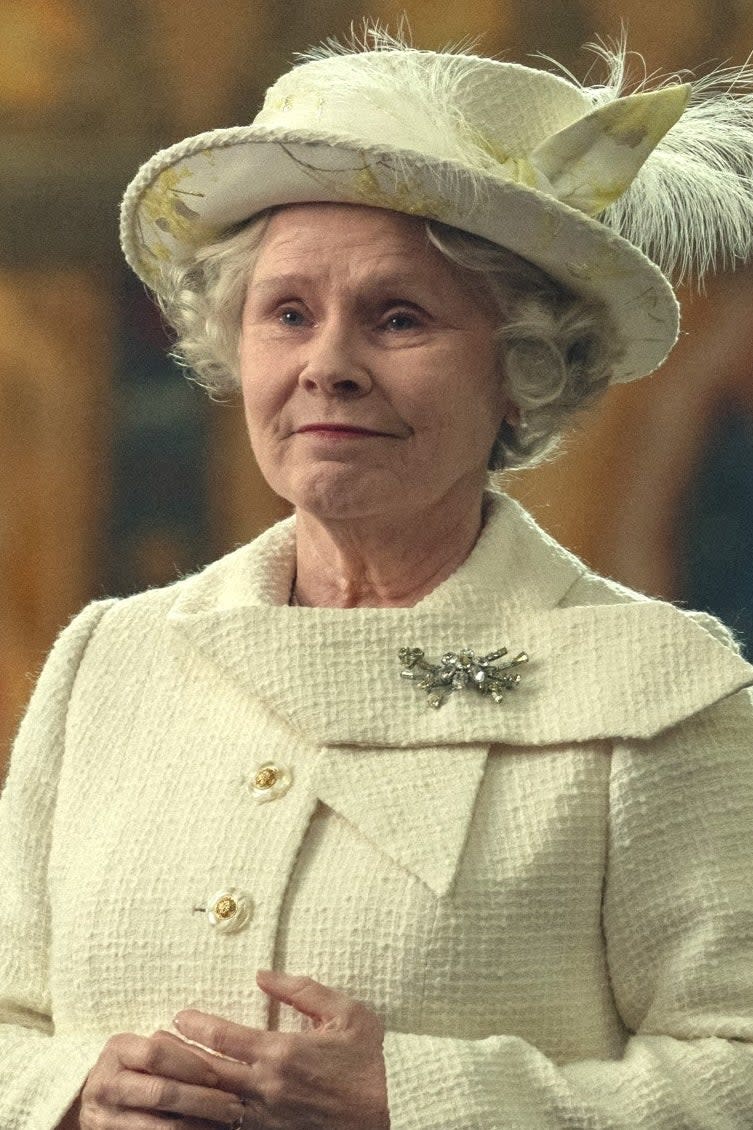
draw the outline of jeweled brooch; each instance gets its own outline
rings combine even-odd
[[[529,661],[528,653],[522,652],[502,665],[494,665],[508,653],[508,648],[502,648],[478,658],[474,651],[468,648],[456,653],[450,652],[443,655],[439,663],[432,663],[426,660],[423,649],[412,647],[402,647],[398,654],[404,666],[400,677],[416,682],[418,688],[427,691],[428,706],[440,708],[452,692],[467,689],[472,689],[483,695],[491,697],[496,704],[502,702],[505,691],[513,690],[520,683],[521,675],[513,669]]]

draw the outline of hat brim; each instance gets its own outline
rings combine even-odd
[[[626,348],[612,375],[614,382],[627,382],[651,373],[662,363],[678,338],[680,308],[668,279],[639,249],[599,222],[532,187],[489,175],[479,175],[458,162],[430,159],[417,152],[382,148],[314,133],[251,125],[198,135],[158,153],[144,165],[125,192],[121,210],[121,241],[127,261],[146,284],[159,293],[164,264],[188,259],[195,247],[269,207],[295,203],[334,202],[379,207],[407,214],[430,217],[488,239],[528,259],[566,287],[586,297],[604,303]]]

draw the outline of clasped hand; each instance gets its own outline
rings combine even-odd
[[[292,1033],[254,1029],[194,1009],[180,1012],[173,1023],[180,1034],[210,1050],[205,1051],[164,1030],[148,1038],[127,1034],[112,1037],[92,1070],[82,1091],[79,1119],[82,1130],[167,1130],[174,1123],[176,1130],[206,1130],[219,1124],[243,1126],[244,1130],[325,1130],[390,1130],[382,1044],[384,1032],[380,1019],[369,1008],[311,979],[261,970],[256,981],[266,993],[309,1017],[313,1023],[307,1031]]]

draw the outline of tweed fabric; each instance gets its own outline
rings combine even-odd
[[[108,1036],[122,1030],[150,1033],[187,1005],[221,1013],[252,1026],[297,1030],[303,1022],[290,1008],[273,1009],[254,983],[254,970],[269,965],[309,974],[370,1004],[383,1018],[392,1130],[682,1130],[750,1127],[753,1101],[753,881],[748,849],[753,811],[751,669],[727,646],[717,623],[640,597],[594,576],[538,529],[510,499],[494,498],[483,534],[466,564],[413,609],[318,610],[284,608],[293,568],[294,523],[286,522],[202,573],[165,589],[93,605],[74,620],[51,653],[20,732],[0,810],[0,1118],[3,1130],[52,1130],[80,1087]],[[396,649],[404,643],[445,650],[462,645],[528,647],[533,660],[521,686],[500,705],[459,693],[433,712],[413,685],[400,681]],[[247,891],[252,911],[244,929],[222,934],[201,911],[213,892],[234,887]],[[255,804],[247,784],[268,761],[290,768],[292,787],[269,803]]]

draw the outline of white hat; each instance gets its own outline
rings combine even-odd
[[[671,284],[658,264],[706,267],[713,254],[744,255],[753,241],[753,203],[744,176],[753,166],[749,98],[732,98],[728,71],[697,84],[703,96],[726,80],[727,94],[687,109],[693,86],[676,82],[620,97],[626,52],[602,52],[614,66],[612,84],[590,88],[545,70],[463,54],[421,51],[388,41],[371,50],[351,51],[330,45],[313,53],[274,83],[252,125],[208,131],[156,153],[139,171],[123,195],[120,238],[127,261],[148,285],[159,293],[163,266],[189,257],[193,248],[272,205],[321,201],[362,204],[432,218],[484,237],[517,253],[572,290],[605,304],[627,348],[612,377],[624,382],[646,375],[659,366],[677,340],[680,310]],[[737,109],[736,130],[747,135],[747,170],[737,154],[718,156],[729,139],[729,107],[744,104],[747,118]],[[726,191],[723,203],[708,193]]]

